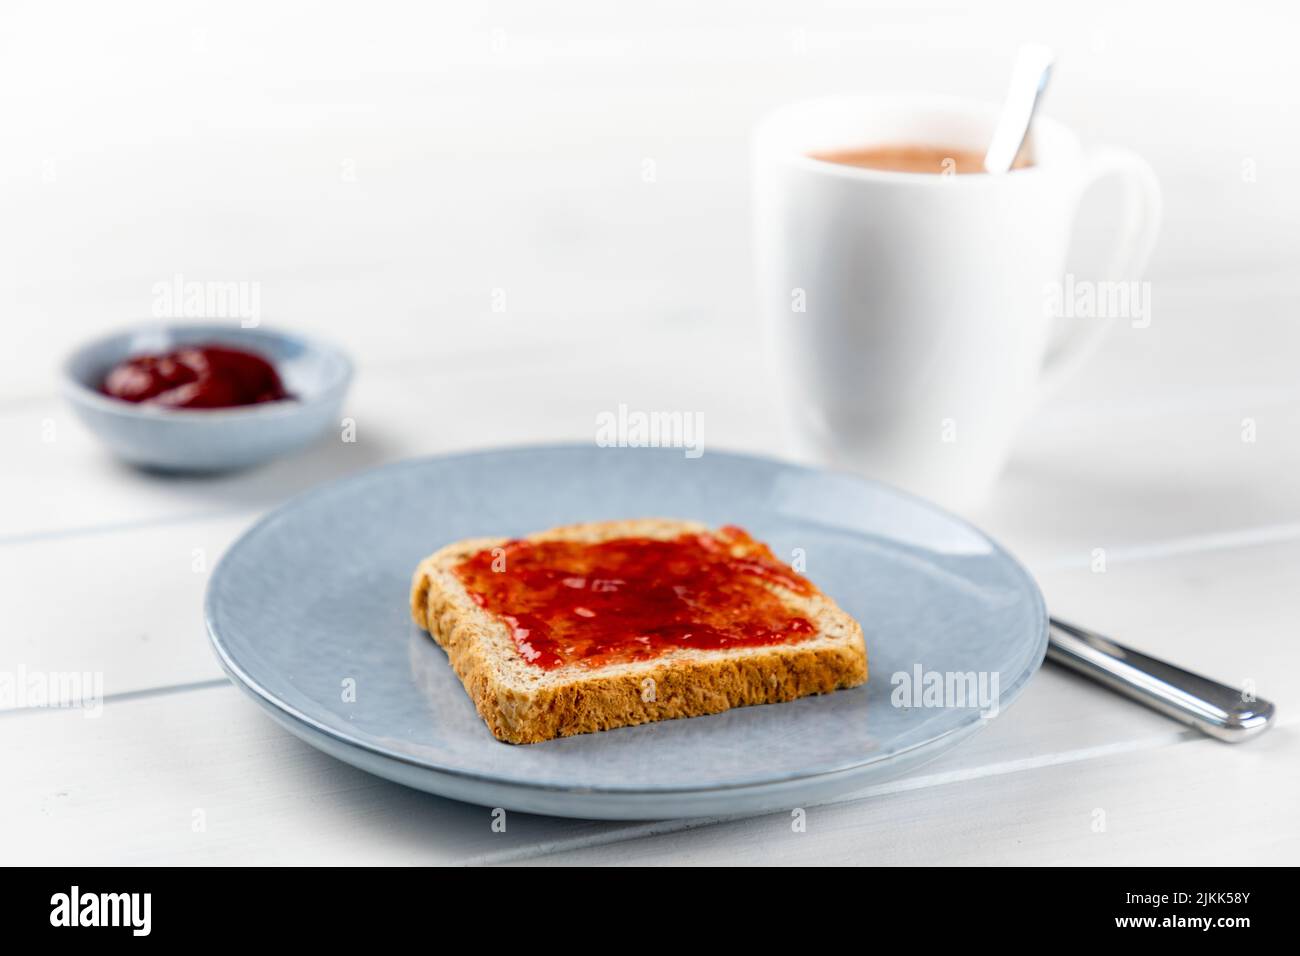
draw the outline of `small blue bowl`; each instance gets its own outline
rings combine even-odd
[[[99,338],[77,349],[63,364],[63,391],[80,418],[103,443],[119,457],[137,466],[168,471],[213,472],[246,468],[302,448],[339,423],[340,409],[352,376],[352,362],[338,349],[292,334],[225,324],[184,324],[147,326]],[[224,345],[257,353],[274,365],[293,399],[226,409],[169,409],[110,398],[99,390],[107,374],[119,362],[134,355],[167,351],[186,345]]]

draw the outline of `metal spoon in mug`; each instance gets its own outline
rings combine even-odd
[[[1054,58],[1050,48],[1037,44],[1027,44],[1019,50],[1013,71],[1011,84],[984,161],[985,172],[993,174],[1007,173],[1011,170],[1029,131],[1035,111],[1050,78]]]

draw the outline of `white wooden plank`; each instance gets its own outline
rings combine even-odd
[[[505,834],[492,831],[490,810],[431,797],[370,776],[320,754],[280,729],[231,687],[108,702],[97,719],[69,710],[0,715],[0,745],[10,757],[10,776],[0,798],[0,840],[7,862],[150,863],[374,863],[511,862],[536,854],[701,826],[701,822],[648,824],[565,821],[508,813]],[[1123,819],[1144,805],[1153,819],[1162,803],[1141,801],[1156,776],[1182,782],[1194,766],[1202,777],[1268,784],[1258,827],[1278,827],[1280,805],[1294,817],[1296,733],[1287,728],[1238,751],[1215,742],[1203,749],[1189,732],[1151,724],[1153,732],[1122,747],[1100,744],[1069,749],[1059,728],[1034,726],[1027,701],[966,745],[923,769],[916,778],[882,784],[848,810],[810,810],[813,834],[833,833],[843,845],[835,861],[863,848],[847,841],[859,822],[875,847],[882,830],[901,829],[889,859],[900,861],[925,839],[924,822],[944,818],[925,859],[938,861],[940,852],[971,861],[988,849],[979,828],[996,824],[1013,843],[1055,826],[1044,853],[1068,844],[1069,827],[1087,827],[1092,806],[1110,807]],[[782,853],[783,818],[765,817],[747,824],[726,823],[717,852],[732,855]],[[1074,688],[1049,678],[1029,692],[1058,700]],[[695,861],[698,853],[673,842],[665,851]],[[1270,831],[1284,845],[1295,826]],[[1017,832],[1018,810],[1033,811]],[[1195,755],[1167,762],[1166,751]],[[1210,840],[1206,853],[1231,850]],[[1014,754],[1007,749],[1008,737],[1021,737]],[[807,860],[827,849],[809,844]],[[1086,727],[1076,741],[1096,738]],[[1187,796],[1209,800],[1204,788]],[[1256,755],[1244,763],[1235,759],[1237,753]],[[193,830],[199,810],[205,829]],[[1043,773],[1044,786],[1026,784]],[[1251,847],[1259,833],[1244,833]]]
[[[551,865],[799,865],[1179,865],[1252,866],[1294,864],[1300,848],[1300,725],[1292,723],[1248,744],[1236,747],[1192,736],[1175,745],[894,792],[805,810],[805,831],[795,832],[792,812],[526,858],[527,862]]]
[[[384,781],[325,756],[285,732],[232,686],[107,704],[98,719],[70,710],[0,715],[0,736],[9,764],[0,804],[0,856],[8,863],[336,863],[437,863],[563,839],[568,834],[586,834],[609,825],[509,814],[505,833],[493,831],[490,810],[438,798]]]
[[[240,475],[179,481],[142,474],[111,461],[59,400],[45,399],[0,406],[0,541],[107,526],[225,514],[254,514],[317,481],[403,456],[527,441],[592,439],[596,414],[626,401],[630,406],[704,412],[707,447],[787,454],[780,428],[779,397],[764,375],[759,340],[711,327],[664,327],[649,321],[549,343],[431,358],[417,348],[383,365],[362,369],[346,412],[358,422],[360,440],[351,446],[328,440],[303,455]],[[1236,307],[1232,285],[1203,282],[1165,283],[1173,314],[1144,329],[1122,328],[1069,389],[1030,420],[991,503],[970,515],[1030,562],[1086,557],[1094,547],[1127,548],[1155,541],[1300,522],[1300,494],[1295,483],[1278,479],[1300,467],[1300,445],[1288,439],[1300,426],[1300,396],[1289,375],[1300,352],[1300,336],[1288,314],[1298,290],[1285,283],[1263,283],[1231,335],[1224,335],[1221,315]],[[1242,441],[1244,419],[1254,421],[1255,441]]]
[[[595,440],[597,414],[627,402],[633,408],[697,411],[705,416],[705,441],[735,447],[772,448],[776,399],[748,372],[757,358],[756,342],[734,350],[738,365],[709,371],[710,360],[723,348],[716,336],[705,339],[679,334],[651,338],[630,353],[620,338],[593,340],[568,356],[522,351],[439,360],[419,358],[360,373],[343,413],[356,423],[355,444],[330,435],[303,454],[239,474],[179,478],[147,474],[114,462],[61,403],[53,400],[29,402],[0,411],[0,455],[0,544],[58,533],[74,533],[146,522],[233,515],[253,516],[316,483],[378,464],[420,454],[521,443]],[[51,423],[55,440],[43,440]]]
[[[1181,555],[1160,560],[1110,564],[1102,574],[1085,569],[1049,570],[1039,576],[1051,611],[1070,622],[1090,627],[1117,640],[1233,686],[1252,687],[1258,695],[1273,701],[1284,715],[1300,713],[1300,646],[1291,636],[1300,631],[1300,598],[1294,585],[1300,557],[1300,542]]]
[[[0,547],[0,579],[25,583],[0,591],[0,672],[90,672],[102,675],[103,693],[109,695],[219,678],[223,674],[208,646],[201,608],[209,575],[219,556],[248,523],[241,518],[158,525],[112,533],[36,540],[19,546]]]

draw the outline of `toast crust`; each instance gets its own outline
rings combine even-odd
[[[653,660],[607,666],[588,671],[569,668],[555,675],[540,675],[519,660],[506,624],[476,605],[452,570],[467,556],[504,544],[507,538],[480,538],[455,542],[422,561],[414,574],[411,595],[412,618],[446,650],[449,661],[491,732],[502,741],[521,744],[662,720],[719,713],[734,707],[781,702],[859,685],[867,679],[866,649],[859,624],[822,593],[816,590],[807,611],[820,628],[819,636],[795,643],[706,652],[669,653]],[[650,519],[565,526],[528,536],[528,540],[569,539],[594,541],[641,536],[667,538],[708,529],[692,522]]]

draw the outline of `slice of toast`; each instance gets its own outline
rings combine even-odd
[[[768,549],[735,528],[714,532],[694,521],[644,519],[572,525],[541,532],[517,541],[501,538],[468,539],[448,545],[421,562],[412,578],[411,607],[413,618],[447,651],[450,662],[491,732],[503,742],[528,743],[659,720],[717,713],[738,706],[781,702],[861,684],[867,680],[866,649],[860,625],[810,582],[779,564]],[[540,553],[608,548],[662,547],[646,541],[695,548],[697,542],[713,550],[705,562],[713,572],[731,575],[770,613],[775,601],[784,611],[775,617],[790,626],[765,632],[741,621],[738,629],[766,635],[761,644],[691,646],[691,627],[680,628],[639,659],[621,659],[641,649],[631,643],[584,658],[565,657],[572,645],[586,648],[583,619],[567,616],[560,624],[574,640],[556,639],[558,654],[541,665],[514,610],[466,586],[491,555],[502,586],[515,587],[514,601],[526,602],[534,593],[517,591],[525,572],[519,569],[512,583],[512,552],[531,555],[535,565]],[[659,563],[644,568],[650,613],[658,613],[665,593],[673,604],[672,591],[652,591],[650,580],[661,576]],[[560,568],[548,579],[581,588],[585,579]],[[717,619],[730,623],[739,612],[729,607]],[[638,580],[616,581],[617,587],[636,591]],[[581,601],[603,611],[600,594]],[[611,628],[620,617],[611,610],[602,625]],[[720,600],[746,591],[733,589],[717,592]],[[557,584],[552,590],[564,599],[574,596]],[[575,607],[582,618],[595,618],[597,612]],[[672,573],[691,574],[675,560]],[[649,641],[630,632],[623,639]]]

